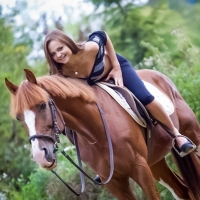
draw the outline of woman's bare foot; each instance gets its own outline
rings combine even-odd
[[[181,135],[179,132],[178,136],[181,136],[179,137],[177,137],[176,140],[179,147],[179,148],[184,144],[188,142],[188,140],[184,137],[180,137],[182,136]]]

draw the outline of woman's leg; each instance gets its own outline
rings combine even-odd
[[[169,130],[170,130],[176,135],[180,134],[176,128],[174,126],[170,118],[161,104],[155,99],[147,105],[145,107],[151,114],[155,119],[160,119],[158,120],[169,128]],[[179,147],[183,145],[186,141],[187,143],[187,139],[183,137],[179,137],[177,140],[178,145]]]
[[[134,69],[128,61],[123,57],[119,55],[117,55],[117,57],[121,67],[124,85],[136,96],[151,114],[154,118],[159,120],[162,123],[170,130],[175,134],[173,135],[181,135],[178,131],[174,126],[170,118],[163,107],[149,92],[146,88],[144,84],[137,74]],[[195,149],[195,146],[190,143],[186,138],[182,137],[177,137],[176,140],[181,150],[182,151],[187,154],[188,153]]]

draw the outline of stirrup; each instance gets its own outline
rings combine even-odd
[[[179,134],[181,135],[176,135],[176,137],[172,139],[172,146],[176,152],[177,152],[180,157],[183,157],[187,155],[196,149],[196,145],[187,137],[183,135]],[[183,137],[187,139],[188,141],[181,146],[180,148],[176,146],[179,146],[177,145],[175,139],[176,141],[177,137]],[[181,151],[181,147],[185,144],[189,142],[192,146],[192,147],[193,148],[188,151],[187,152]]]

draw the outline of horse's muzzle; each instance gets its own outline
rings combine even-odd
[[[55,153],[51,159],[50,154],[49,156],[48,151],[45,149],[41,149],[43,150],[38,149],[38,150],[33,152],[33,157],[36,162],[43,168],[48,169],[46,170],[51,170],[57,166],[56,160]]]

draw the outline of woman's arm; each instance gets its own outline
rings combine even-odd
[[[107,39],[107,43],[106,41],[105,49],[110,60],[112,65],[112,69],[108,75],[105,81],[107,81],[111,78],[113,78],[115,82],[115,84],[120,86],[123,87],[123,81],[122,74],[121,70],[120,65],[116,56],[116,54],[112,43],[108,35],[106,33]]]

